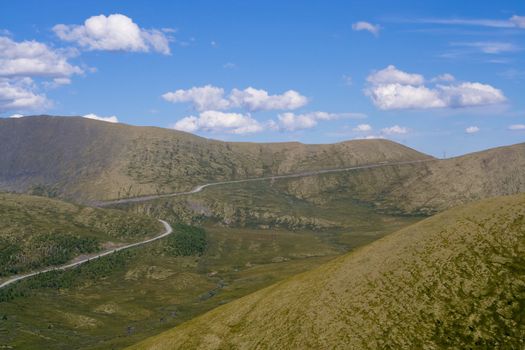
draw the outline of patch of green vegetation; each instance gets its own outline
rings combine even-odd
[[[45,234],[33,237],[25,248],[30,247],[30,252],[24,252],[21,245],[14,244],[5,239],[0,239],[0,276],[12,275],[29,270],[33,270],[45,266],[64,264],[79,254],[87,254],[96,252],[100,250],[100,243],[97,238],[89,237],[84,237],[56,232],[51,232]],[[34,257],[28,257],[27,254],[32,254]],[[35,255],[41,258],[35,259]]]
[[[143,215],[133,215],[117,210],[88,208],[53,199],[24,195],[0,193],[0,261],[0,277],[21,273],[47,266],[60,265],[79,255],[95,253],[110,244],[115,245],[142,240],[149,236],[153,236],[161,232],[162,225],[154,219]]]
[[[174,234],[170,235],[167,239],[166,249],[169,254],[177,256],[192,256],[196,255],[199,256],[203,254],[206,248],[207,243],[206,238],[206,232],[203,228],[182,224],[177,224],[174,228]]]
[[[54,186],[37,184],[35,185],[34,185],[29,189],[28,194],[32,195],[37,196],[52,198],[58,197],[59,193],[59,191],[58,186]]]
[[[126,250],[115,253],[103,258],[87,262],[74,269],[66,270],[56,270],[41,274],[35,276],[18,282],[0,290],[0,303],[12,301],[17,298],[25,298],[34,296],[36,292],[48,289],[59,291],[66,288],[80,287],[88,283],[94,283],[110,275],[116,269],[123,266],[128,259],[132,257],[132,253]]]

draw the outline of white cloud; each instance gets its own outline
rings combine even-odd
[[[24,115],[20,114],[14,114],[10,116],[7,118],[12,118],[16,119],[24,117]]]
[[[423,86],[418,86],[395,84],[381,84],[372,86],[366,89],[365,92],[372,100],[375,105],[382,110],[403,109],[432,108],[441,108],[446,106],[439,96],[438,92]]]
[[[518,47],[512,43],[504,42],[467,42],[465,43],[454,43],[451,45],[458,46],[469,47],[473,48],[478,49],[482,52],[488,54],[499,54],[509,52],[514,52],[519,50],[519,47]]]
[[[279,95],[269,95],[267,91],[260,89],[256,89],[252,87],[249,87],[243,90],[233,89],[229,98],[233,106],[239,106],[251,111],[262,110],[291,110],[299,108],[307,104],[309,99],[294,90],[289,90]]]
[[[516,27],[521,28],[525,28],[525,16],[519,16],[515,15],[510,18],[510,22],[514,24]]]
[[[83,116],[85,118],[112,123],[118,123],[118,119],[116,116],[112,116],[106,117],[99,116],[91,113]]]
[[[48,100],[45,95],[39,94],[35,92],[36,88],[33,82],[30,78],[24,78],[20,79],[0,79],[0,112],[11,110],[16,111],[43,109],[49,108],[52,102]]]
[[[236,134],[256,133],[263,130],[262,125],[248,114],[232,113],[226,113],[218,111],[205,111],[200,113],[198,117],[194,116],[186,117],[176,122],[172,127],[173,129],[189,132],[203,131],[212,132],[226,132]]]
[[[350,86],[353,84],[353,80],[351,76],[346,74],[342,76],[343,82],[344,80],[345,85]]]
[[[415,21],[421,23],[437,24],[450,25],[458,25],[477,26],[497,28],[525,28],[525,23],[524,17],[516,15],[507,20],[478,19],[463,19],[459,18],[453,19],[422,19]]]
[[[216,110],[225,110],[235,108],[242,108],[249,111],[268,110],[292,110],[304,106],[309,100],[294,90],[289,90],[279,95],[269,95],[267,91],[250,87],[243,90],[233,89],[229,95],[226,97],[224,89],[210,85],[200,87],[193,87],[187,90],[181,89],[171,92],[170,91],[161,96],[167,101],[174,103],[190,102],[197,111]]]
[[[431,79],[431,82],[450,82],[455,81],[455,77],[452,75],[448,73],[446,73],[437,76]]]
[[[97,50],[145,52],[153,51],[168,55],[170,54],[169,39],[166,35],[163,30],[141,28],[130,18],[121,14],[112,14],[108,16],[103,15],[93,16],[85,20],[84,25],[71,25],[59,24],[54,26],[53,30],[58,37],[64,41],[73,42],[86,49],[91,50]]]
[[[278,115],[278,122],[276,123],[272,121],[272,125],[274,129],[282,130],[293,131],[308,129],[315,127],[319,121],[323,121],[334,120],[344,118],[352,118],[361,117],[361,114],[345,113],[331,113],[325,112],[318,111],[314,112],[300,114],[296,114],[291,112],[282,113]]]
[[[191,102],[197,111],[214,110],[222,110],[227,109],[231,106],[231,102],[224,98],[224,89],[209,85],[199,87],[193,87],[187,90],[180,89],[173,92],[169,92],[162,95],[165,100],[172,103]]]
[[[408,133],[408,129],[406,127],[402,127],[398,125],[394,125],[394,126],[381,129],[382,134],[388,135],[399,134],[406,134]]]
[[[38,77],[67,78],[75,74],[82,74],[83,70],[79,67],[67,62],[72,53],[64,50],[55,50],[42,43],[35,41],[30,41],[16,42],[7,37],[0,37],[0,76],[7,77]]]
[[[470,126],[465,129],[465,131],[466,133],[471,134],[476,133],[480,131],[480,128],[476,126]]]
[[[372,129],[371,125],[367,124],[360,124],[353,128],[353,131],[360,132],[367,132],[372,130]]]
[[[317,120],[315,114],[301,114],[297,115],[291,112],[283,113],[278,115],[278,124],[280,128],[285,130],[292,131],[301,130],[305,129],[312,128],[317,125]]]
[[[224,70],[225,69],[233,69],[237,68],[236,64],[231,62],[228,62],[223,65]]]
[[[368,82],[375,85],[380,84],[392,84],[399,83],[397,84],[417,85],[421,85],[424,83],[424,79],[422,75],[418,74],[412,74],[399,70],[393,65],[389,65],[385,69],[377,71],[371,74],[367,78]]]
[[[370,97],[373,103],[382,110],[407,109],[450,108],[459,108],[504,103],[506,99],[501,90],[495,88],[489,85],[476,82],[467,82],[445,85],[438,85],[430,87],[424,85],[425,80],[423,76],[418,74],[412,74],[401,71],[393,66],[388,66],[387,68],[377,72],[372,73],[367,79],[369,85],[365,90],[365,94]]]
[[[0,37],[0,111],[11,110],[21,111],[43,109],[49,108],[52,104],[45,95],[38,93],[37,84],[32,78],[37,78],[46,87],[57,87],[71,82],[71,76],[84,73],[83,69],[70,63],[68,59],[76,55],[76,50],[64,50],[54,49],[42,43],[35,41],[27,41],[17,42],[8,37]]]
[[[511,125],[507,128],[510,130],[525,130],[525,124],[513,124],[515,125]]]
[[[381,139],[385,139],[385,137],[381,135],[368,135],[366,136],[358,136],[353,139],[358,140],[364,140]]]
[[[364,30],[369,32],[375,35],[376,36],[378,35],[381,28],[379,25],[375,25],[371,23],[363,21],[360,21],[353,24],[352,25],[352,29],[355,31],[362,31]]]
[[[447,107],[459,108],[460,107],[476,106],[503,103],[506,99],[501,91],[489,85],[475,82],[466,82],[458,85],[453,85],[445,86],[441,85],[437,87],[440,93],[440,97],[444,102]]]

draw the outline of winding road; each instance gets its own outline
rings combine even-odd
[[[7,280],[0,285],[0,289],[18,281],[34,276],[44,273],[52,271],[57,271],[70,269],[85,263],[114,253],[123,250],[142,245],[155,241],[167,236],[173,232],[172,227],[167,222],[163,220],[158,220],[163,224],[165,231],[161,234],[152,238],[139,242],[128,244],[120,247],[105,251],[96,255],[81,259],[65,265],[51,267],[36,271],[21,275],[15,276]]]
[[[189,191],[172,193],[168,194],[152,195],[116,200],[91,203],[95,207],[104,207],[119,204],[131,203],[147,201],[162,198],[172,197],[197,193],[208,187],[229,184],[252,182],[257,181],[272,180],[312,176],[323,174],[349,171],[354,170],[375,168],[389,166],[414,164],[433,161],[436,159],[424,159],[420,160],[397,162],[384,162],[373,164],[343,168],[317,170],[313,171],[292,174],[271,176],[254,178],[216,182],[200,185]],[[166,221],[158,219],[166,229],[163,233],[155,237],[139,242],[129,244],[113,249],[108,250],[93,256],[81,259],[64,265],[51,267],[28,273],[11,277],[0,284],[0,289],[4,288],[18,281],[47,272],[65,270],[76,267],[89,261],[97,259],[114,253],[123,250],[143,245],[160,239],[167,236],[173,232],[172,228]]]
[[[200,185],[189,191],[155,195],[149,195],[122,199],[116,200],[95,202],[91,203],[93,206],[100,207],[104,207],[113,205],[130,203],[141,202],[157,199],[186,195],[197,193],[208,187],[229,184],[252,182],[257,181],[272,180],[312,176],[323,174],[349,171],[354,170],[375,168],[387,166],[414,164],[434,161],[437,159],[431,158],[429,159],[416,160],[399,162],[384,162],[373,164],[341,168],[325,169],[291,174],[270,176],[217,182]]]

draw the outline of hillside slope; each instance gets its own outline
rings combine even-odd
[[[386,167],[288,180],[282,184],[282,191],[298,198],[319,204],[345,199],[351,199],[369,204],[380,210],[392,213],[429,215],[459,205],[468,203],[472,201],[490,197],[525,193],[525,143],[510,146],[495,148],[454,158],[417,164],[395,165]]]
[[[162,225],[155,219],[141,215],[135,215],[116,210],[84,207],[53,199],[24,195],[0,193],[0,278],[46,266],[63,264],[80,254],[94,253],[110,243],[116,245],[126,242],[140,241],[149,236],[153,236],[162,231]]]
[[[391,215],[428,216],[455,206],[490,197],[516,194],[525,192],[525,143],[488,150],[451,159],[399,165],[385,165],[375,168],[363,169],[304,177],[245,183],[238,183],[207,188],[201,192],[186,196],[158,199],[124,206],[128,210],[173,220],[193,223],[209,220],[218,222],[222,225],[248,227],[264,227],[268,228],[283,227],[294,230],[304,228],[318,230],[337,227],[351,229],[356,219],[365,221],[371,219],[368,214],[363,215],[361,210]]]
[[[404,229],[311,271],[304,273],[225,305],[171,330],[135,345],[131,349],[198,349],[315,348],[345,349],[410,348],[520,348],[524,347],[525,331],[524,320],[525,306],[525,195],[490,199],[447,211]]]
[[[77,117],[62,117],[36,116],[14,119],[0,119],[0,146],[3,151],[0,155],[0,188],[17,191],[27,191],[36,188],[40,192],[80,201],[111,199],[184,190],[205,182],[299,172],[309,170],[343,167],[387,161],[402,161],[430,158],[425,155],[409,148],[387,140],[360,140],[328,145],[306,145],[298,143],[273,143],[265,144],[224,142],[206,139],[175,130],[114,124]]]

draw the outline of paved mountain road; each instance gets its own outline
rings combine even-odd
[[[270,176],[237,180],[233,180],[209,183],[200,185],[189,191],[155,195],[149,195],[115,200],[94,202],[90,204],[97,207],[105,207],[113,205],[130,203],[141,202],[162,198],[172,197],[197,193],[208,187],[229,184],[252,182],[257,181],[272,180],[312,176],[323,174],[349,171],[354,170],[375,168],[387,166],[401,165],[414,164],[435,161],[435,159],[425,159],[420,160],[397,162],[385,162],[344,168],[326,169],[291,174]]]
[[[384,162],[373,164],[343,168],[318,170],[292,174],[271,176],[255,178],[217,182],[200,185],[189,191],[167,194],[153,195],[109,201],[90,203],[94,206],[99,207],[104,207],[112,205],[147,201],[162,198],[193,194],[200,192],[206,188],[212,186],[259,181],[312,176],[323,174],[349,171],[354,170],[375,168],[387,166],[414,164],[432,161],[436,159],[425,159],[421,160],[396,162]],[[1,289],[18,281],[47,272],[65,270],[76,267],[89,261],[97,259],[119,251],[143,245],[157,240],[167,236],[173,232],[172,228],[165,220],[159,220],[164,226],[165,232],[158,236],[147,240],[130,244],[113,249],[64,265],[52,267],[12,277],[1,283],[0,288]]]
[[[167,236],[173,232],[172,227],[167,222],[163,220],[159,220],[163,225],[165,230],[162,234],[146,240],[144,241],[128,244],[120,247],[105,251],[101,253],[78,260],[64,265],[51,267],[21,275],[15,276],[7,280],[0,284],[0,289],[6,287],[11,284],[18,281],[47,272],[65,270],[76,267],[89,261],[97,259],[114,253],[123,250],[142,245],[152,242]]]

